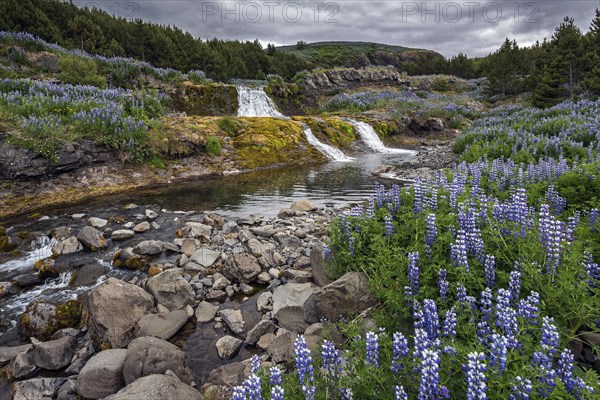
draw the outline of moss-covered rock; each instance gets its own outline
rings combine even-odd
[[[151,258],[147,256],[143,256],[133,253],[132,248],[126,248],[118,251],[114,253],[113,258],[113,262],[114,266],[118,268],[122,268],[138,270],[145,270],[148,266],[151,260]]]
[[[191,116],[212,116],[233,115],[237,115],[238,103],[237,90],[234,85],[214,84],[196,84],[189,82],[184,82],[178,87],[176,92],[173,96],[173,106],[177,111],[182,111]]]
[[[55,278],[59,276],[59,273],[56,267],[55,260],[51,258],[46,258],[48,259],[38,260],[34,265],[34,269],[38,272],[38,276],[42,279]]]
[[[309,126],[317,138],[322,141],[333,145],[338,148],[346,148],[352,145],[356,138],[353,126],[337,116],[325,116],[320,118],[309,117],[297,118],[296,119],[301,120]]]
[[[34,302],[29,304],[25,312],[21,314],[18,320],[18,328],[20,336],[25,339],[32,337],[42,340],[47,340],[56,332],[61,329],[72,327],[77,327],[81,319],[82,311],[82,302],[78,300],[70,300],[57,306],[53,304],[42,302]]]

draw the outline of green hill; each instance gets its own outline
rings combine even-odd
[[[342,67],[362,67],[372,65],[391,65],[398,68],[404,67],[410,63],[416,63],[425,59],[429,61],[439,61],[445,59],[439,53],[429,50],[411,48],[400,46],[366,42],[328,42],[306,43],[300,42],[296,45],[276,47],[277,51],[293,55],[313,66],[325,68]]]

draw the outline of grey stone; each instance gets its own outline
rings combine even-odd
[[[317,209],[317,206],[313,204],[313,203],[306,199],[302,199],[293,203],[290,208],[291,210],[296,211],[304,212],[309,211],[313,211]]]
[[[85,247],[94,252],[103,249],[107,247],[107,243],[103,236],[99,231],[94,228],[90,226],[84,226],[78,234],[77,238]]]
[[[205,246],[193,252],[194,253],[190,256],[190,260],[206,268],[211,267],[216,261],[220,257],[220,252],[215,251]]]
[[[180,246],[180,250],[181,252],[189,257],[193,254],[200,245],[200,242],[196,239],[195,239],[186,238],[181,240]]]
[[[262,335],[257,342],[256,345],[258,348],[266,350],[276,336],[274,333],[269,333]]]
[[[149,230],[151,226],[150,226],[149,222],[145,221],[138,224],[133,227],[133,231],[136,233],[143,233]]]
[[[232,336],[225,336],[216,341],[216,347],[218,355],[221,359],[229,359],[233,357],[237,352],[242,344],[242,340]]]
[[[154,219],[158,217],[158,214],[152,210],[148,209],[145,210],[145,215],[150,219]]]
[[[111,349],[102,351],[91,358],[82,369],[77,378],[76,387],[77,393],[84,397],[94,399],[99,399],[118,392],[124,385],[124,381],[122,371],[123,365],[127,352],[125,349]]]
[[[235,254],[225,262],[225,267],[223,271],[226,275],[230,276],[238,280],[239,282],[248,283],[252,282],[261,272],[261,268],[256,258],[250,254],[244,253],[239,254]]]
[[[88,361],[96,352],[92,341],[86,336],[83,342],[79,347],[73,356],[71,360],[71,364],[66,368],[65,373],[70,374],[79,374],[79,373]]]
[[[22,352],[16,355],[9,365],[8,370],[14,379],[22,379],[32,375],[35,372],[40,368],[36,366],[31,356],[28,352]]]
[[[108,221],[107,220],[95,217],[92,217],[88,219],[88,224],[93,227],[98,229],[103,228],[107,225]]]
[[[247,344],[254,345],[265,333],[274,333],[276,328],[272,321],[268,320],[261,320],[248,332],[245,340]]]
[[[75,351],[75,345],[77,341],[74,337],[66,336],[59,339],[35,344],[30,354],[35,365],[41,368],[49,370],[58,370],[63,368],[69,364]]]
[[[148,291],[154,296],[157,302],[165,306],[171,311],[183,309],[188,305],[193,304],[195,296],[193,289],[189,283],[181,276],[181,269],[172,269],[163,272],[148,279],[146,286]]]
[[[217,301],[221,302],[227,299],[227,294],[225,291],[221,290],[216,290],[210,289],[206,295],[206,300],[209,301]]]
[[[147,314],[151,313],[154,308],[154,298],[140,287],[111,277],[85,295],[83,318],[88,320],[88,330],[90,337],[98,348],[107,344],[114,348],[123,348],[134,338],[134,331],[137,321]]]
[[[227,234],[230,233],[238,232],[239,231],[239,227],[237,223],[234,221],[227,221],[223,226],[223,233]]]
[[[245,323],[241,310],[225,309],[219,311],[219,315],[224,321],[231,330],[236,334],[240,334],[244,331]]]
[[[203,300],[198,306],[195,312],[195,316],[198,322],[203,323],[209,322],[214,319],[216,314],[219,309],[219,306],[211,304]]]
[[[289,280],[290,281],[292,281],[296,283],[306,283],[311,281],[312,279],[312,273],[309,271],[303,270],[289,269],[288,269],[283,272],[283,276]]]
[[[92,264],[88,264],[79,269],[74,277],[70,283],[71,286],[76,287],[87,286],[95,284],[101,276],[103,276],[106,272],[106,267],[98,263],[94,263]]]
[[[307,321],[310,321],[309,311],[306,305],[307,301],[318,288],[318,287],[311,283],[289,283],[276,288],[273,294],[273,313],[278,322],[279,326],[297,332],[303,332],[308,325]]]
[[[212,230],[211,226],[196,222],[186,222],[182,229],[184,237],[202,239],[205,243],[210,241]]]
[[[232,387],[241,384],[244,378],[247,364],[242,362],[235,362],[237,363],[232,363],[221,366],[211,371],[209,378],[209,382],[213,383],[220,386],[228,387]]]
[[[156,240],[147,240],[139,243],[133,247],[133,253],[140,255],[145,255],[154,256],[160,254],[165,250],[168,250],[176,252],[180,250],[176,245],[169,243]]]
[[[13,400],[39,400],[45,397],[53,398],[66,379],[64,378],[35,378],[30,380],[13,382],[12,387],[14,395]]]
[[[52,249],[52,253],[55,255],[59,255],[70,254],[78,252],[84,249],[79,240],[74,236],[72,236],[67,239],[61,241],[55,245]]]
[[[272,310],[272,293],[268,291],[263,291],[258,297],[256,301],[257,305],[257,308],[259,312],[264,312]]]
[[[287,362],[293,359],[294,353],[294,342],[297,336],[297,334],[293,332],[285,330],[281,330],[278,333],[268,346],[267,350],[272,359],[276,363]]]
[[[163,374],[169,370],[173,371],[179,378],[182,381],[188,384],[192,382],[192,374],[188,367],[186,362],[185,353],[176,346],[164,340],[153,337],[141,337],[133,340],[129,345],[123,366],[123,376],[127,385],[141,377],[154,374]]]
[[[0,366],[14,359],[17,355],[21,353],[26,352],[34,346],[31,344],[24,344],[26,345],[14,346],[0,346]]]
[[[135,234],[133,230],[123,229],[119,229],[121,230],[116,230],[112,232],[111,237],[112,240],[125,240],[130,238],[134,236]]]
[[[10,282],[0,282],[0,298],[7,297],[5,296],[13,295],[17,293],[19,289],[14,283]]]
[[[310,259],[314,281],[318,286],[322,287],[328,285],[332,281],[328,278],[324,269],[324,265],[323,252],[320,246],[312,249],[310,253]]]
[[[231,281],[226,278],[226,277],[219,273],[215,273],[213,276],[213,283],[212,288],[216,290],[222,290],[226,288],[227,286],[231,285]]]
[[[325,286],[314,293],[314,300],[318,313],[324,316],[330,321],[338,321],[340,317],[360,312],[376,304],[376,300],[370,291],[367,277],[364,273],[358,272],[349,272],[337,280]]]
[[[76,377],[70,378],[63,383],[57,393],[56,400],[78,400],[78,397],[76,387]]]
[[[137,334],[138,337],[147,336],[152,336],[167,340],[174,336],[185,324],[188,320],[188,315],[186,310],[178,310],[163,314],[149,314],[141,318],[137,323],[138,327]]]
[[[28,274],[23,274],[16,276],[13,280],[15,284],[22,288],[33,286],[40,284],[42,281],[38,274],[36,273],[26,273]]]
[[[155,374],[139,378],[121,390],[116,394],[108,397],[104,400],[202,400],[202,396],[197,390],[174,377],[165,375]]]

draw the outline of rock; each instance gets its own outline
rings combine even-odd
[[[286,219],[295,216],[295,211],[290,209],[281,209],[278,214],[278,218],[282,219]]]
[[[425,125],[428,129],[433,130],[443,130],[444,128],[444,124],[442,119],[434,117],[430,117],[432,118],[428,118]]]
[[[76,377],[74,378],[70,378],[62,384],[59,390],[58,389],[56,400],[78,400],[78,397],[76,389]]]
[[[219,315],[224,321],[227,325],[235,334],[239,334],[243,333],[244,329],[245,323],[241,310],[225,309],[219,311]]]
[[[80,372],[88,361],[96,352],[92,341],[86,336],[84,340],[75,353],[71,360],[71,364],[66,368],[65,373],[68,374],[79,374]]]
[[[151,256],[144,256],[133,253],[133,248],[130,247],[116,251],[113,257],[113,262],[116,267],[123,268],[139,270],[143,270],[147,267],[151,260]]]
[[[319,313],[324,316],[330,321],[338,321],[340,317],[360,312],[376,304],[376,300],[369,290],[368,278],[364,273],[356,272],[349,272],[337,280],[325,286],[314,293],[314,302]]]
[[[188,384],[192,382],[192,374],[188,367],[186,362],[185,353],[176,346],[162,339],[151,337],[141,337],[133,340],[129,345],[123,366],[123,374],[126,384],[129,384],[141,377],[154,374],[163,374],[169,370],[173,371],[179,378],[182,381]]]
[[[276,328],[272,321],[268,320],[261,320],[248,332],[245,340],[247,344],[254,345],[265,333],[274,333]]]
[[[160,254],[165,250],[168,250],[176,252],[180,250],[176,245],[169,243],[156,240],[147,240],[139,243],[133,247],[133,253],[135,254],[149,256],[154,256]]]
[[[64,378],[37,378],[29,380],[13,382],[12,387],[14,395],[13,400],[39,400],[45,397],[53,398],[66,379]]]
[[[226,277],[219,273],[215,273],[213,276],[214,281],[212,287],[213,289],[218,290],[222,290],[226,288],[227,286],[231,285],[231,281],[229,281]]]
[[[272,280],[271,276],[268,272],[264,271],[257,276],[257,281],[261,284],[267,284]]]
[[[34,344],[34,346],[30,353],[34,364],[43,369],[52,370],[59,370],[69,365],[75,350],[75,346],[77,341],[74,337],[66,336],[59,339],[46,342],[42,342],[38,344]]]
[[[317,209],[318,207],[308,200],[306,199],[302,199],[295,202],[291,205],[290,209],[294,211],[298,211],[302,212],[313,211]]]
[[[34,346],[31,344],[24,344],[26,345],[14,346],[0,346],[0,366],[10,361],[15,358],[18,354],[26,352],[30,350]]]
[[[248,295],[254,291],[254,289],[253,287],[249,285],[244,283],[240,283],[239,287],[240,287],[241,292],[246,295]]]
[[[70,300],[65,303],[57,306],[53,304],[42,302],[33,302],[28,305],[24,313],[19,316],[18,325],[19,334],[23,338],[28,338],[33,337],[41,339],[48,339],[56,332],[61,329],[73,326],[79,323],[81,316],[81,301]]]
[[[241,384],[244,378],[247,363],[239,362],[228,364],[219,367],[210,372],[209,381],[210,382],[220,386],[232,387]]]
[[[84,213],[76,213],[78,214],[73,214],[71,217],[76,220],[84,219],[83,218],[87,215]]]
[[[108,397],[104,400],[202,400],[202,396],[197,390],[174,377],[170,376],[154,374],[140,378],[130,384],[121,390],[116,394]]]
[[[198,306],[195,312],[195,316],[198,322],[203,323],[209,322],[214,319],[216,314],[219,309],[219,306],[211,304],[203,300]]]
[[[258,348],[266,350],[276,336],[274,333],[268,333],[263,335],[262,335],[258,341],[257,341],[256,345]]]
[[[78,376],[76,384],[76,389],[79,394],[84,397],[94,399],[103,398],[119,391],[124,386],[124,382],[122,370],[127,351],[124,349],[110,349],[101,352],[92,357],[85,365]]]
[[[96,283],[100,277],[106,273],[106,267],[98,263],[94,263],[92,264],[88,264],[79,269],[74,275],[69,285],[73,287],[79,287],[92,285]]]
[[[147,290],[154,296],[157,302],[165,306],[171,311],[183,309],[188,305],[193,304],[195,296],[192,286],[181,276],[181,269],[172,269],[163,272],[148,279],[146,286]]]
[[[205,276],[207,273],[207,269],[204,267],[194,262],[190,261],[183,265],[184,272],[192,275],[196,275]]]
[[[85,295],[84,300],[84,318],[88,320],[88,330],[90,337],[98,348],[104,348],[108,346],[115,348],[126,347],[134,337],[134,330],[137,322],[145,315],[151,313],[154,308],[154,299],[151,295],[139,287],[111,277]]]
[[[67,239],[63,240],[55,245],[52,249],[52,254],[57,255],[55,256],[75,253],[83,250],[83,247],[79,240],[74,236],[72,236]]]
[[[273,294],[273,314],[278,321],[278,325],[292,331],[299,332],[303,332],[308,325],[306,320],[311,320],[306,304],[308,300],[318,287],[311,283],[289,283],[277,287]]]
[[[113,241],[124,240],[128,239],[134,236],[135,234],[133,230],[123,229],[112,231],[111,238]]]
[[[19,275],[13,278],[14,283],[20,287],[23,288],[37,285],[41,283],[42,281],[38,274],[32,273],[27,273],[29,274],[25,274]],[[0,297],[2,297],[1,294]]]
[[[145,212],[146,217],[147,217],[152,220],[158,217],[158,214],[152,210],[148,209],[146,209]]]
[[[138,327],[137,334],[138,337],[147,336],[152,336],[167,340],[174,336],[185,324],[188,320],[188,316],[186,310],[178,310],[163,314],[149,314],[141,318],[137,323]]]
[[[184,254],[189,257],[197,250],[200,245],[200,242],[196,239],[184,238],[186,239],[181,240],[180,247],[180,251]]]
[[[294,265],[295,268],[300,269],[306,269],[311,267],[311,261],[309,257],[305,256],[300,256]]]
[[[289,280],[290,281],[297,283],[306,283],[311,281],[312,279],[312,273],[309,271],[292,269],[288,269],[284,271],[283,276]]]
[[[281,271],[275,268],[270,268],[268,272],[271,278],[274,279],[279,279],[281,276]]]
[[[268,291],[263,291],[258,297],[256,301],[257,305],[257,308],[259,312],[264,312],[272,310],[272,293]]]
[[[210,240],[212,232],[212,228],[211,226],[196,222],[186,222],[182,228],[183,236],[189,238],[201,239],[204,243],[208,243]]]
[[[225,336],[221,338],[216,342],[216,347],[218,355],[221,359],[229,359],[233,357],[237,352],[242,344],[242,340],[232,336]]]
[[[225,274],[234,278],[243,283],[250,283],[260,274],[261,268],[256,258],[249,254],[245,253],[235,254],[225,262],[225,267],[223,271]]]
[[[99,231],[94,228],[90,226],[85,226],[81,230],[77,236],[77,238],[85,247],[94,252],[103,249],[107,247],[107,243],[103,236]]]
[[[220,252],[209,249],[206,245],[197,250],[190,256],[190,260],[206,268],[211,267],[216,261],[220,257]]]
[[[217,301],[221,302],[227,299],[227,294],[225,291],[221,290],[216,290],[210,289],[206,295],[206,300],[209,301]]]
[[[316,247],[311,250],[310,256],[310,260],[314,282],[321,287],[328,285],[331,281],[327,276],[324,270],[323,256],[323,252],[320,247]]]
[[[234,221],[229,221],[224,224],[222,229],[224,234],[234,233],[239,231],[239,227],[237,223]]]
[[[143,233],[149,230],[150,230],[151,226],[150,226],[149,222],[145,221],[138,224],[133,227],[133,231],[136,233]]]
[[[273,225],[267,225],[259,227],[254,227],[250,228],[250,231],[254,234],[261,237],[266,238],[271,238],[274,234],[278,232],[278,230],[274,229]],[[250,241],[247,242],[250,243]]]
[[[95,217],[92,217],[88,219],[88,225],[98,229],[103,228],[107,225],[108,221],[107,220]]]
[[[19,289],[14,283],[10,282],[0,282],[0,298],[6,297],[10,295],[13,295],[17,293]]]
[[[22,352],[17,354],[11,362],[8,368],[8,370],[14,379],[22,379],[32,375],[34,372],[38,371],[38,368],[33,361],[31,355],[27,352]]]
[[[313,354],[317,351],[319,346],[322,342],[322,337],[324,329],[324,323],[314,323],[306,328],[304,334],[307,346],[313,353]]]
[[[294,342],[298,334],[288,331],[284,329],[276,335],[268,346],[267,350],[272,359],[276,363],[287,362],[293,359],[294,353]]]

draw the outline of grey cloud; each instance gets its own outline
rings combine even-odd
[[[166,25],[174,25],[204,39],[216,37],[228,39],[252,40],[259,39],[262,43],[293,44],[300,40],[308,42],[341,40],[350,41],[369,41],[435,50],[447,56],[462,52],[472,56],[484,55],[498,48],[505,37],[516,38],[519,43],[527,45],[552,35],[555,27],[568,15],[573,17],[583,31],[587,31],[595,9],[600,6],[600,0],[548,1],[478,1],[366,1],[309,2],[291,1],[219,1],[213,2],[186,0],[138,1],[134,2],[138,7],[135,17]],[[121,16],[127,15],[122,6],[132,2],[116,2],[112,0],[95,0],[96,4],[110,13],[115,13],[115,4],[121,5]],[[496,14],[497,9],[501,11],[501,15]]]

